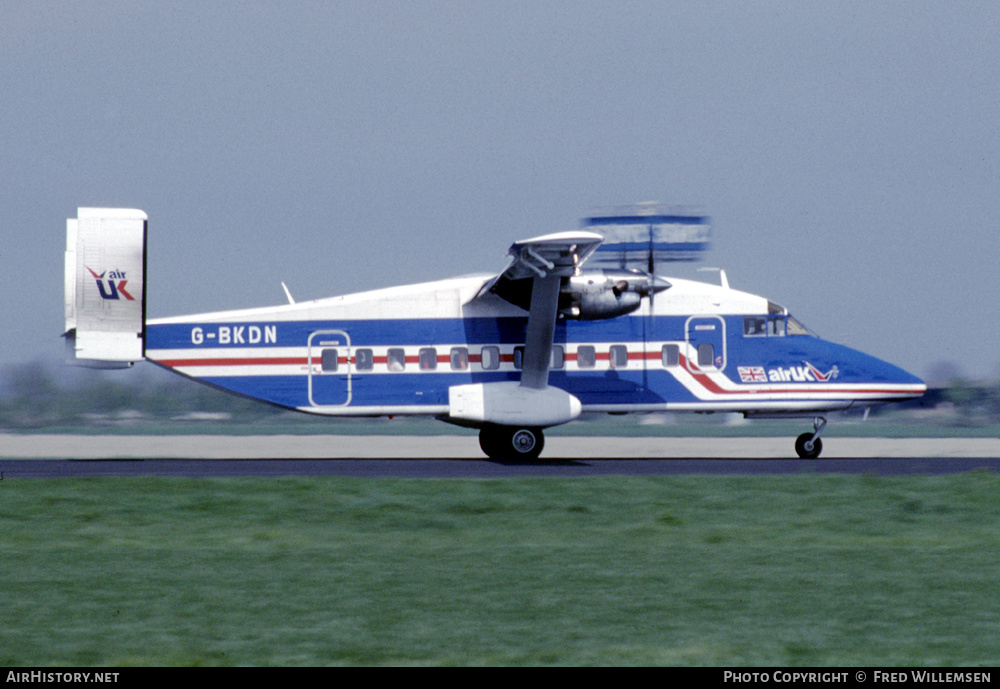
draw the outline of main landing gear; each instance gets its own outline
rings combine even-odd
[[[541,428],[530,427],[525,428],[506,426],[485,426],[480,429],[479,437],[480,447],[492,460],[507,462],[530,462],[535,460],[539,457],[544,445],[544,437]]]
[[[805,459],[815,459],[819,457],[822,451],[822,441],[820,436],[827,423],[826,419],[822,417],[816,417],[814,420],[814,433],[807,432],[802,434],[796,439],[795,446],[796,451],[799,457]]]

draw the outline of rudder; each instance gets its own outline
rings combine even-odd
[[[110,208],[78,208],[78,217],[67,219],[67,244],[65,258],[65,302],[67,363],[92,368],[127,368],[144,358],[146,293],[145,286],[147,216],[142,210]]]

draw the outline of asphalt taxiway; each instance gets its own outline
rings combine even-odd
[[[813,461],[795,458],[791,438],[548,437],[542,460],[528,465],[495,463],[481,455],[475,435],[425,436],[305,436],[297,435],[231,436],[25,435],[0,433],[0,480],[31,477],[42,478],[98,476],[338,476],[439,478],[495,478],[519,476],[556,476],[718,474],[765,474],[834,473],[888,475],[939,474],[980,470],[1000,471],[1000,438],[948,439],[824,438],[824,456]]]

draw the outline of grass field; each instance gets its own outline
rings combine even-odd
[[[5,480],[0,483],[0,665],[332,665],[425,664],[468,665],[994,665],[1000,662],[1000,478],[987,472],[944,477],[879,478],[850,476],[601,478],[477,481],[320,478]]]

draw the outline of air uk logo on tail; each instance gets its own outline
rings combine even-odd
[[[125,271],[116,270],[112,271],[108,275],[108,271],[98,274],[87,266],[87,269],[95,279],[102,298],[106,300],[118,300],[122,298],[133,301],[136,299],[125,289],[127,282]],[[114,280],[118,280],[117,285]],[[104,278],[107,273],[108,277]]]

